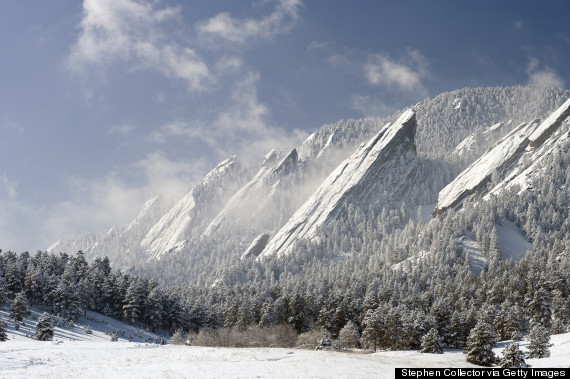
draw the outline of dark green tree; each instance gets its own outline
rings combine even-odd
[[[550,352],[549,348],[551,345],[549,342],[550,338],[550,334],[549,330],[542,325],[537,323],[532,327],[530,331],[529,338],[530,342],[528,346],[529,354],[529,358],[542,358],[550,356]]]
[[[492,349],[496,346],[497,340],[497,336],[491,324],[481,321],[471,330],[471,331],[467,339],[465,350],[467,357],[467,361],[476,364],[484,366],[490,366],[497,363],[497,358]]]
[[[43,341],[49,341],[53,339],[54,334],[53,321],[51,315],[46,312],[44,312],[40,318],[36,326],[36,336],[38,340]]]
[[[441,338],[438,333],[438,332],[435,328],[431,328],[427,334],[422,337],[421,342],[421,353],[430,353],[443,354],[443,343]]]
[[[527,368],[531,366],[526,363],[524,357],[524,352],[520,350],[518,342],[513,344],[511,344],[502,350],[503,357],[500,362],[500,366],[503,368]]]

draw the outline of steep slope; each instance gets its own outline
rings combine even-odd
[[[415,173],[415,149],[414,138],[416,130],[415,111],[406,110],[395,123],[386,125],[375,137],[366,144],[361,146],[353,155],[338,166],[315,192],[270,241],[259,258],[266,258],[288,254],[298,240],[306,238],[311,239],[316,238],[318,230],[335,218],[344,206],[350,203],[371,202],[401,198],[408,186],[412,185],[413,177]]]
[[[450,208],[458,205],[462,200],[485,186],[491,179],[493,173],[505,170],[522,155],[524,151],[530,142],[529,137],[534,131],[538,125],[538,121],[536,120],[526,124],[522,124],[506,136],[488,152],[474,162],[439,193],[437,205],[433,215],[438,214]]]
[[[75,237],[62,239],[48,248],[48,252],[73,252],[82,250],[88,259],[99,257],[108,256],[117,266],[121,267],[144,263],[149,259],[159,258],[162,254],[171,250],[186,239],[194,229],[206,226],[201,225],[214,216],[223,205],[226,199],[234,192],[241,182],[243,175],[242,169],[234,156],[220,163],[211,171],[192,190],[176,203],[164,197],[156,197],[146,202],[138,216],[126,226],[112,228],[104,233],[89,233]]]
[[[476,192],[486,192],[487,184],[491,182],[493,174],[497,175],[492,192],[496,193],[502,189],[517,184],[522,187],[526,187],[527,178],[540,167],[541,158],[550,154],[565,142],[568,137],[568,132],[559,127],[570,117],[570,100],[568,100],[539,125],[538,119],[521,125],[506,136],[488,152],[478,159],[459,175],[439,193],[437,205],[433,215],[439,214],[450,208],[458,206],[462,200]]]
[[[88,233],[73,237],[64,238],[51,245],[47,250],[49,252],[61,252],[72,253],[82,250],[88,259],[107,256],[118,266],[128,266],[146,261],[146,256],[145,252],[141,250],[139,244],[151,227],[174,205],[172,200],[162,196],[158,196],[146,202],[135,219],[125,226],[112,228],[107,231],[100,233]]]
[[[212,237],[221,226],[225,224],[241,224],[249,226],[257,222],[263,226],[269,227],[262,220],[264,216],[268,214],[269,208],[283,189],[283,179],[296,170],[298,162],[298,154],[296,149],[292,149],[287,154],[280,156],[273,151],[267,154],[264,161],[255,177],[236,192],[229,200],[224,207],[209,224],[203,234],[206,237]]]
[[[529,147],[521,160],[511,171],[506,177],[494,186],[490,193],[496,194],[515,185],[521,190],[527,189],[531,184],[532,178],[539,174],[543,167],[543,162],[545,158],[555,153],[564,151],[564,147],[567,146],[570,140],[570,98],[557,110],[550,115],[533,133],[529,138],[530,142]]]
[[[148,232],[142,241],[141,246],[149,256],[149,259],[159,259],[163,254],[180,247],[182,242],[191,237],[194,232],[201,233],[200,227],[212,212],[211,208],[223,202],[225,194],[232,191],[231,187],[235,187],[236,176],[241,171],[235,155],[217,165],[211,172],[206,175],[200,184],[195,187],[169,210]]]

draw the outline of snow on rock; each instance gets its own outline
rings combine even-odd
[[[539,121],[535,120],[521,125],[504,137],[489,151],[470,165],[439,193],[437,206],[434,212],[434,216],[441,213],[450,208],[457,206],[466,197],[487,185],[494,171],[498,172],[508,168],[522,155],[529,142],[529,136],[537,127]]]
[[[509,189],[514,186],[518,186],[520,192],[529,188],[534,177],[540,174],[540,171],[544,169],[544,159],[556,151],[562,151],[570,138],[570,114],[567,109],[570,109],[569,100],[542,123],[528,139],[534,138],[535,144],[542,140],[539,147],[532,147],[532,140],[530,145],[520,161],[501,182],[497,183],[494,188],[490,191],[490,194],[497,194],[504,190]],[[543,139],[544,133],[548,134],[548,139]],[[484,199],[490,198],[488,193]],[[556,128],[552,129],[552,125],[556,125]],[[566,113],[565,120],[562,116]]]
[[[298,162],[298,154],[296,149],[292,149],[276,164],[274,163],[280,158],[273,150],[267,155],[260,169],[253,179],[246,184],[235,193],[226,204],[219,214],[210,222],[203,235],[207,237],[212,236],[215,232],[224,222],[229,221],[234,215],[235,217],[246,215],[253,219],[257,212],[261,211],[264,205],[271,201],[272,196],[277,189],[280,179],[294,171]]]
[[[184,241],[191,236],[194,223],[196,217],[204,207],[210,206],[217,196],[223,190],[220,186],[226,176],[230,175],[240,168],[236,158],[237,157],[233,156],[228,159],[221,162],[211,171],[205,176],[199,185],[195,187],[172,207],[148,232],[141,242],[141,246],[147,253],[150,259],[159,259],[165,253],[171,251],[180,249],[184,245]],[[201,216],[204,216],[203,211]]]
[[[140,247],[140,242],[151,227],[172,207],[174,200],[168,197],[162,196],[158,196],[146,202],[135,219],[125,226],[119,227],[114,227],[106,231],[99,233],[87,233],[82,235],[60,239],[46,250],[53,253],[62,252],[72,253],[80,250],[84,252],[86,258],[91,259],[97,256],[108,256],[117,266],[130,265],[140,263],[146,260],[146,255]]]
[[[263,233],[256,238],[255,238],[242,255],[240,259],[246,259],[252,257],[257,257],[263,251],[269,240],[270,235],[266,233]]]
[[[372,202],[401,197],[412,183],[416,165],[414,137],[416,130],[415,111],[406,110],[395,123],[386,125],[378,134],[367,143],[362,145],[354,154],[339,165],[328,177],[315,192],[295,213],[271,240],[258,259],[288,254],[299,239],[307,238],[312,239],[316,237],[318,229],[326,225],[336,217],[344,205],[353,202]]]
[[[550,137],[553,133],[570,114],[570,98],[565,103],[554,112],[531,134],[529,138],[531,147],[535,148],[541,145],[544,141]]]

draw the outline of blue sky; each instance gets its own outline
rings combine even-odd
[[[105,229],[126,222],[136,214],[144,201],[161,193],[178,194],[185,191],[219,161],[235,153],[242,162],[255,163],[270,149],[297,145],[320,126],[340,119],[385,115],[441,92],[467,87],[534,84],[570,88],[570,2],[564,0],[538,1],[435,1],[245,0],[241,1],[95,0],[71,0],[29,1],[7,0],[0,2],[0,248],[20,251],[44,249],[61,236]]]

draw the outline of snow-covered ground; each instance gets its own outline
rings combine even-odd
[[[370,354],[361,352],[335,352],[274,348],[215,348],[159,344],[140,342],[129,342],[122,336],[118,342],[111,342],[109,336],[105,335],[105,330],[118,329],[134,335],[134,341],[156,340],[159,336],[134,328],[128,325],[95,313],[89,313],[89,319],[82,318],[72,330],[57,328],[54,340],[50,342],[35,341],[24,336],[32,332],[35,322],[30,321],[18,331],[14,330],[10,322],[8,334],[10,340],[0,343],[0,378],[215,378],[293,378],[297,377],[308,378],[370,378],[374,377],[393,378],[397,367],[476,367],[466,362],[462,350],[451,350],[441,354],[423,354],[417,351],[393,351]],[[526,360],[535,367],[568,367],[570,363],[570,333],[552,336],[551,358]],[[86,335],[83,331],[83,326],[92,326],[93,335]],[[502,342],[495,350],[497,355],[510,342]],[[520,345],[524,349],[528,343],[523,340]],[[6,311],[2,310],[3,316],[6,321]]]
[[[296,378],[370,378],[374,377],[393,378],[397,367],[477,367],[466,362],[464,354],[459,350],[447,351],[443,354],[425,354],[415,351],[378,352],[373,354],[347,353],[274,348],[215,348],[121,342],[65,341],[61,342],[44,342],[18,340],[0,343],[0,378],[34,378],[38,377],[67,378],[207,378]],[[551,349],[552,357],[526,360],[534,367],[568,367],[570,363],[570,333],[552,336],[554,345]],[[502,343],[495,350],[497,355],[507,343]]]
[[[135,327],[99,313],[88,311],[86,317],[82,317],[74,324],[72,330],[66,325],[62,327],[55,327],[54,332],[54,342],[71,342],[75,341],[96,342],[110,341],[112,333],[117,332],[119,342],[120,341],[147,342],[160,342],[162,336]],[[40,317],[43,312],[40,308],[33,307],[31,316],[24,320],[24,324],[20,326],[19,330],[15,329],[12,321],[8,320],[9,316],[9,312],[6,306],[0,309],[0,315],[6,323],[8,328],[7,332],[10,343],[22,341],[30,341],[31,337],[35,336],[35,326]],[[92,333],[88,334],[84,332],[86,327],[91,328]],[[4,352],[4,344],[0,344],[0,352]]]

